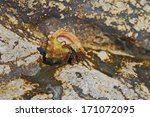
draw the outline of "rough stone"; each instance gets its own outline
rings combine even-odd
[[[74,1],[66,0],[53,1],[43,0],[42,1],[34,0],[25,1],[23,0],[20,1],[16,0],[15,2],[11,2],[9,3],[16,11],[23,14],[22,17],[25,20],[27,20],[33,23],[37,23],[41,21],[43,17],[45,17],[56,14],[54,15],[57,17],[62,17],[62,12],[63,14],[63,19],[68,19],[72,20],[72,18],[77,18],[88,21],[94,23],[106,32],[110,33],[114,33],[111,35],[118,35],[115,37],[122,37],[126,38],[134,44],[139,47],[146,48],[144,49],[150,50],[149,46],[145,45],[147,44],[142,42],[149,37],[150,33],[149,26],[150,28],[149,9],[149,4],[148,0],[141,0],[137,1],[133,0],[125,0],[127,1],[121,0],[120,1],[114,0],[108,0],[110,1],[104,0],[94,0],[90,1],[86,0],[82,1],[78,0]],[[11,17],[7,14],[7,15],[12,23],[13,21],[16,25],[18,22],[15,17]],[[136,23],[132,24],[130,22],[131,19],[134,19]],[[2,6],[6,4],[7,0],[6,0]],[[15,3],[17,7],[13,6],[13,3]],[[99,17],[98,19],[95,17]]]
[[[138,99],[138,95],[141,95],[140,93],[138,94],[135,91],[118,80],[114,78],[112,78],[94,69],[90,70],[84,67],[80,66],[75,66],[69,67],[71,66],[66,66],[66,67],[61,70],[62,71],[57,72],[55,77],[59,80],[62,81],[63,84],[66,84],[65,87],[68,86],[68,87],[75,86],[80,87],[78,88],[82,89],[82,93],[86,95],[91,95],[93,98],[98,99],[104,97],[102,98],[113,99]],[[76,72],[78,72],[80,73],[82,77],[80,78],[79,79],[76,75]],[[74,95],[72,95],[72,98],[74,98]],[[149,93],[146,94],[149,95]]]
[[[0,100],[3,100],[1,99],[6,100],[19,99],[23,99],[22,98],[21,96],[25,94],[27,91],[30,91],[35,88],[34,87],[33,85],[26,82],[25,80],[21,79],[15,79],[7,83],[1,83],[0,86],[1,91],[0,92]]]
[[[53,96],[52,94],[37,94],[37,95],[31,98],[31,100],[51,100]]]
[[[150,80],[149,75],[150,61],[150,52],[149,54],[150,46],[150,29],[149,4],[148,0],[119,0],[121,1],[113,0],[91,0],[93,1],[85,0],[84,1],[78,0],[61,0],[57,1],[41,0],[27,0],[29,1],[21,0],[0,0],[0,77],[0,88],[2,89],[0,92],[0,99],[77,99],[81,100],[84,99],[150,99]],[[59,66],[48,66],[42,63],[41,57],[37,49],[40,45],[39,43],[40,39],[47,37],[48,34],[57,30],[64,27],[76,34],[90,57],[84,59],[88,59],[90,68],[86,65],[84,60],[77,64],[58,67]],[[33,83],[37,83],[40,87],[34,87]]]

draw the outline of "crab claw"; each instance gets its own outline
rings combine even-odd
[[[40,47],[37,48],[37,49],[40,53],[41,55],[45,56],[46,54],[45,47],[48,39],[46,38],[42,38],[40,41]]]
[[[46,54],[43,48],[42,47],[38,47],[37,49],[40,53],[40,54],[44,56]]]

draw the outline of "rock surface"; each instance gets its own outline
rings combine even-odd
[[[31,99],[35,100],[42,99],[72,99],[76,100],[93,99],[150,99],[150,28],[150,11],[149,0],[138,0],[140,1],[132,0],[94,0],[90,1],[86,0],[83,1],[79,0],[60,0],[56,1],[42,0],[0,0],[0,77],[0,99]],[[40,53],[36,50],[39,45],[40,39],[47,37],[48,34],[54,32],[61,27],[65,27],[77,35],[84,47],[92,58],[90,61],[91,63],[91,69],[84,65],[82,61],[77,64],[71,65],[55,66],[51,66],[43,64]],[[93,63],[95,67],[92,66]]]
[[[1,83],[0,86],[1,89],[0,94],[0,99],[3,100],[1,99],[5,100],[20,99],[22,99],[22,94],[23,96],[26,92],[27,94],[27,91],[30,91],[35,88],[34,86],[26,82],[25,80],[18,78],[19,79],[15,79],[7,83]]]
[[[132,0],[119,0],[121,1],[115,0],[94,0],[90,1],[86,0],[82,1],[78,0],[63,0],[59,1],[39,0],[41,1],[35,0],[30,0],[26,1],[22,0],[15,0],[11,1],[9,0],[5,0],[8,4],[8,6],[11,6],[15,11],[21,18],[24,22],[28,22],[32,23],[37,24],[43,20],[43,18],[46,18],[51,16],[55,16],[63,20],[73,19],[77,18],[87,22],[92,22],[97,25],[105,32],[106,32],[113,35],[110,36],[115,36],[115,38],[119,38],[131,42],[137,46],[145,48],[150,51],[150,44],[149,40],[150,32],[150,22],[149,24],[150,18],[150,7],[149,0],[138,0],[140,1]],[[16,25],[20,22],[16,20],[15,16],[11,17],[11,16],[7,14],[7,18]]]
[[[139,92],[134,91],[133,87],[129,84],[130,85],[125,84],[117,79],[115,78],[110,77],[94,69],[91,70],[79,65],[77,66],[67,66],[60,71],[58,71],[58,77],[56,72],[56,77],[57,79],[62,81],[62,82],[67,85],[63,87],[65,88],[70,86],[75,86],[79,88],[84,95],[89,95],[95,99],[113,99],[117,100],[130,99],[138,99],[139,97],[143,97],[143,94],[142,94],[138,91]],[[143,93],[148,94],[145,97],[145,99],[150,99],[150,94],[148,90],[147,91],[143,91]],[[136,89],[140,89],[140,86],[137,85]],[[65,95],[66,94],[66,90],[64,90]]]

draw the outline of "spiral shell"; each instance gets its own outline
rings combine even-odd
[[[79,39],[72,33],[65,30],[65,29],[61,29],[57,31],[51,35],[48,36],[48,39],[43,39],[41,42],[41,47],[45,53],[46,55],[45,54],[46,59],[52,61],[53,63],[63,61],[67,61],[67,60],[73,52],[74,54],[83,53],[84,53],[84,50],[81,44]]]

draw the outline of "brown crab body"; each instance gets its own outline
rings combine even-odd
[[[48,36],[48,39],[47,39],[43,41],[41,41],[41,47],[44,52],[44,58],[46,61],[50,61],[52,63],[59,63],[66,62],[64,63],[68,62],[68,61],[72,56],[72,61],[80,61],[83,57],[83,56],[85,53],[84,49],[81,44],[80,41],[74,34],[63,29],[61,29],[57,31],[51,35]]]

